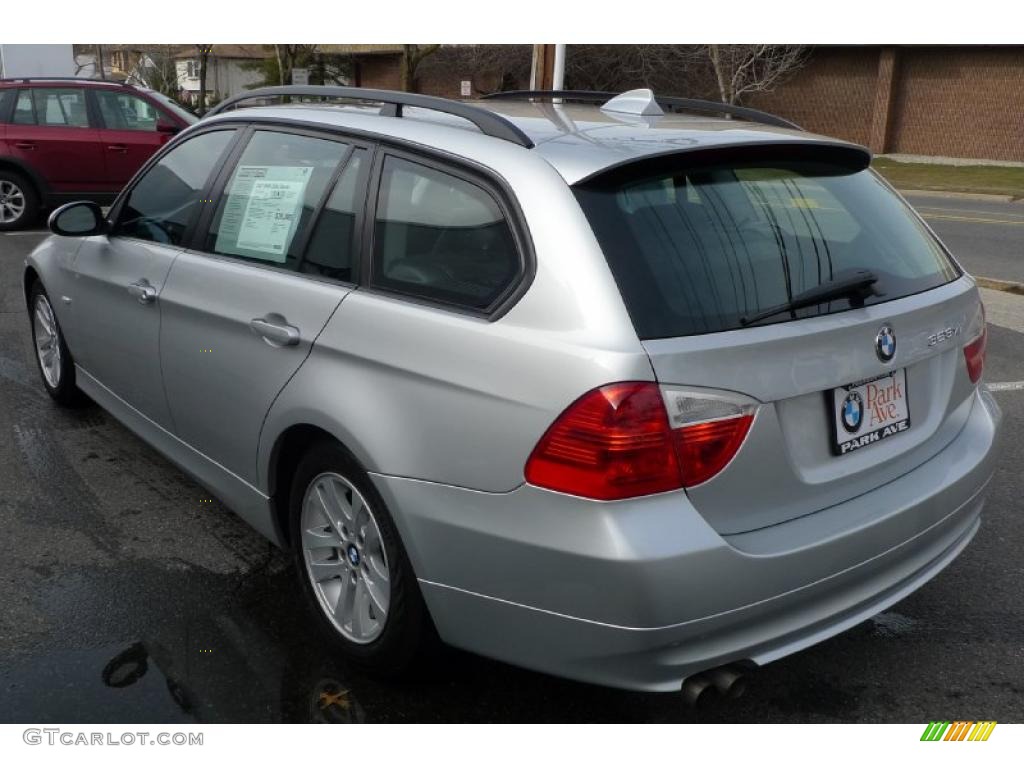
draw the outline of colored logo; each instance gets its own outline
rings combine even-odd
[[[350,562],[353,567],[358,566],[360,562],[360,555],[358,549],[353,545],[349,545],[347,551],[347,555]]]
[[[996,721],[981,721],[977,722],[967,721],[943,721],[937,722],[933,721],[928,724],[920,740],[925,741],[987,741],[996,725]]]
[[[852,434],[857,432],[861,425],[864,413],[863,402],[860,394],[856,391],[851,391],[846,396],[842,404],[841,413],[841,420],[846,431]]]
[[[882,362],[890,362],[894,357],[896,350],[896,338],[893,329],[888,325],[883,325],[876,336],[875,343],[876,354]]]

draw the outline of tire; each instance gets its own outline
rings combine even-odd
[[[376,674],[390,678],[407,677],[440,645],[410,564],[389,511],[366,473],[339,443],[324,440],[313,445],[298,464],[291,487],[289,503],[289,529],[293,561],[305,602],[331,644],[352,662]],[[346,612],[343,601],[352,608]]]
[[[0,169],[0,231],[10,231],[27,228],[38,222],[40,211],[40,203],[38,194],[32,183],[22,175],[5,169]]]
[[[76,384],[74,363],[65,341],[48,296],[41,283],[37,279],[30,291],[30,318],[33,346],[36,362],[45,388],[53,400],[64,407],[76,407],[85,403],[85,397]]]

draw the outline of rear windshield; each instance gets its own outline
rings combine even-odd
[[[608,260],[640,338],[647,339],[708,333],[744,327],[741,321],[778,306],[850,269],[869,269],[879,278],[866,305],[889,301],[940,286],[958,277],[960,273],[941,247],[905,205],[873,172],[802,160],[760,161],[749,165],[704,167],[673,170],[633,180],[617,174],[614,181],[592,183],[576,193]],[[853,305],[844,298],[763,318],[758,325],[845,311]]]

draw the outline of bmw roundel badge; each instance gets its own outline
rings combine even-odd
[[[891,361],[895,355],[896,349],[896,336],[891,326],[887,325],[883,325],[876,335],[875,344],[875,350],[878,357],[881,361],[887,363]]]
[[[862,422],[864,410],[861,395],[855,390],[849,392],[844,399],[841,410],[841,421],[845,429],[851,434],[857,432]]]

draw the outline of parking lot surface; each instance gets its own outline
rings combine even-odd
[[[23,260],[45,232],[0,235],[0,520],[5,545],[0,573],[0,722],[545,721],[926,722],[932,720],[1024,721],[1024,522],[1020,500],[1024,494],[1024,383],[1024,329],[1024,297],[988,292],[990,336],[986,375],[1005,414],[1004,445],[980,532],[963,555],[924,588],[884,613],[831,640],[756,671],[744,698],[694,713],[675,696],[626,693],[568,682],[453,651],[441,655],[415,683],[386,683],[367,678],[326,651],[299,607],[287,559],[98,407],[66,412],[52,405],[37,378],[20,280]],[[972,273],[1024,282],[1024,226],[959,220],[939,211],[932,223]],[[929,197],[922,207],[963,209],[966,203]],[[984,211],[968,218],[1016,221]]]

